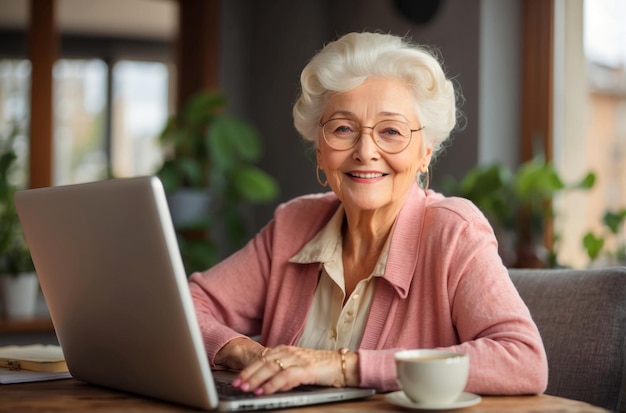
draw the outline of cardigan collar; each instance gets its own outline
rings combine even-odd
[[[409,189],[409,195],[397,218],[394,232],[391,236],[391,244],[384,278],[392,284],[401,298],[406,298],[416,269],[419,256],[421,235],[423,230],[425,213],[428,195],[434,195],[433,191],[426,191],[415,184]]]
[[[400,211],[392,229],[391,238],[387,240],[380,259],[374,272],[379,275],[384,265],[384,273],[382,277],[388,281],[402,298],[406,297],[417,265],[420,237],[423,227],[427,193],[415,183],[409,190],[409,196]],[[290,262],[304,264],[327,262],[332,256],[338,243],[341,239],[339,234],[344,215],[343,207],[340,203],[338,208],[329,222],[299,252],[289,259]],[[434,194],[431,190],[427,194]]]
[[[342,235],[341,231],[345,216],[344,206],[340,203],[339,206],[327,224],[297,253],[289,259],[289,262],[302,264],[319,263],[322,265],[341,258],[342,250]],[[388,238],[385,243],[371,275],[379,277],[384,275],[390,244],[390,239]]]

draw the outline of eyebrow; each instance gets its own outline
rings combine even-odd
[[[334,118],[337,115],[339,115],[351,117],[356,117],[355,113],[345,110],[340,110],[332,113],[329,118],[330,119]],[[408,119],[403,115],[399,113],[383,111],[384,112],[380,112],[375,116],[397,117],[401,117],[408,121]]]

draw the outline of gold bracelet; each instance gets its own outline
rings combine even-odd
[[[343,347],[338,350],[340,356],[341,362],[341,367],[343,378],[344,384],[344,388],[348,386],[347,370],[346,363],[346,355],[349,351],[349,348],[347,348]]]

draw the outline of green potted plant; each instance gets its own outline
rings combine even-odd
[[[584,236],[582,242],[589,258],[592,263],[601,261],[603,265],[626,265],[626,208],[614,210],[606,210],[602,218],[603,230],[600,234],[589,230]],[[610,248],[611,239],[613,241]]]
[[[476,204],[491,222],[498,237],[502,255],[506,265],[514,267],[537,267],[541,266],[554,267],[558,265],[554,246],[548,251],[541,251],[547,223],[555,217],[552,202],[554,196],[561,191],[572,190],[587,190],[595,184],[595,174],[589,172],[579,181],[565,184],[552,164],[540,156],[521,164],[515,171],[502,164],[480,165],[469,171],[459,182],[450,177],[444,180],[443,187],[446,194],[467,198]]]
[[[277,197],[279,189],[275,179],[256,166],[262,155],[262,142],[258,131],[248,122],[225,113],[227,99],[219,92],[203,91],[192,96],[178,113],[170,117],[159,138],[169,154],[157,174],[162,181],[167,194],[185,266],[188,273],[210,267],[226,254],[241,246],[246,236],[245,206],[273,201]]]
[[[14,193],[19,189],[15,181],[16,163],[18,158],[14,148],[15,140],[19,133],[18,126],[14,125],[6,136],[2,136],[0,144],[0,274],[2,282],[2,295],[5,306],[4,310],[8,318],[25,318],[32,317],[34,313],[38,288],[38,282],[29,250],[23,234],[20,221],[13,200]]]

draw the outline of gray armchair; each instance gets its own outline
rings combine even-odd
[[[542,336],[548,357],[549,375],[547,394],[580,400],[618,412],[626,413],[626,267],[582,270],[557,270],[513,269],[509,271],[513,282],[529,308]]]

